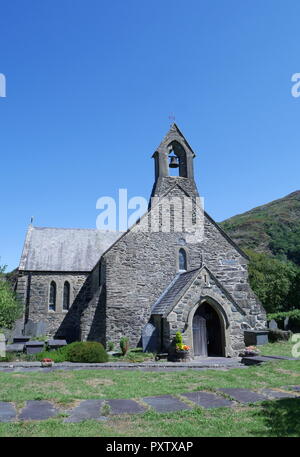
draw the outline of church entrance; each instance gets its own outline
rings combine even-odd
[[[222,343],[222,335],[220,318],[217,313],[211,305],[205,302],[199,306],[194,315],[193,320],[193,342],[194,356],[223,356]]]

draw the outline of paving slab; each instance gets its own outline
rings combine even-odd
[[[266,399],[266,397],[261,394],[258,393],[247,389],[237,388],[223,388],[219,389],[216,389],[228,395],[237,401],[245,404],[258,402],[267,400]]]
[[[56,409],[50,402],[46,401],[27,401],[25,408],[21,412],[19,416],[19,420],[45,420],[51,417],[55,416],[59,414],[59,410]]]
[[[151,397],[146,397],[142,398],[142,400],[153,408],[158,412],[168,412],[191,409],[191,407],[183,402],[176,398],[171,395],[163,395],[165,396]]]
[[[139,404],[135,401],[130,399],[114,399],[112,400],[107,400],[108,405],[109,403],[110,409],[110,414],[133,414],[142,413],[146,411],[146,408]]]
[[[281,388],[291,390],[295,392],[299,392],[300,394],[300,386],[284,386]]]
[[[95,419],[95,420],[102,419],[101,412],[101,408],[103,404],[104,400],[86,400],[81,402],[78,406],[72,409],[69,417],[64,420],[64,422],[79,422],[84,420]]]
[[[291,398],[295,398],[298,396],[291,392],[285,392],[277,390],[271,389],[262,389],[261,392],[264,395],[271,398],[272,399]]]
[[[191,401],[195,403],[199,406],[206,408],[231,407],[234,403],[230,400],[228,399],[210,392],[199,391],[197,392],[192,392],[180,394],[187,398]]]
[[[11,404],[7,402],[0,402],[0,422],[8,422],[13,421],[16,417],[16,412],[15,407]]]

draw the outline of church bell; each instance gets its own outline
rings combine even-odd
[[[175,156],[171,156],[170,159],[169,167],[172,168],[178,168],[179,166],[178,158]]]

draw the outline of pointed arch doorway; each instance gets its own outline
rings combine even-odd
[[[210,357],[211,356],[219,357],[224,356],[222,332],[222,327],[219,315],[209,303],[205,302],[199,305],[193,317],[193,344],[194,356]]]

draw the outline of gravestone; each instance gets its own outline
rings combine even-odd
[[[219,391],[223,392],[231,397],[237,401],[244,404],[250,403],[254,403],[264,401],[266,400],[266,397],[259,393],[254,392],[247,389],[239,388],[220,388]]]
[[[6,351],[6,340],[5,335],[0,333],[0,360],[1,362],[1,358],[5,357]]]
[[[271,329],[277,329],[278,327],[277,322],[273,319],[269,322],[268,327]]]
[[[129,399],[113,399],[107,401],[109,405],[110,409],[110,414],[116,415],[121,414],[134,414],[141,413],[145,412],[145,407],[140,405],[136,401]]]
[[[191,409],[191,407],[185,403],[174,397],[170,395],[162,395],[164,396],[152,397],[145,397],[141,399],[158,412],[171,412]]]
[[[25,343],[15,343],[11,344],[8,344],[6,347],[6,352],[15,352],[20,353],[24,352]]]
[[[66,345],[68,345],[67,344],[66,340],[49,340],[47,341],[47,345],[50,351],[51,350],[55,350],[60,348]]]
[[[263,394],[272,399],[291,398],[295,398],[298,397],[294,394],[290,392],[283,392],[279,390],[277,390],[266,388],[261,391],[262,393]]]
[[[25,408],[21,412],[19,416],[19,420],[45,420],[50,418],[59,414],[59,412],[50,402],[46,401],[40,401],[34,400],[32,401],[27,401]]]
[[[0,422],[9,422],[13,421],[16,417],[16,412],[15,408],[12,404],[5,402],[0,402]]]
[[[151,323],[147,323],[143,329],[142,332],[142,343],[143,351],[146,352],[157,352],[158,346],[158,332],[155,326]]]
[[[26,350],[26,354],[35,354],[43,351],[44,347],[44,341],[30,341],[26,343],[25,344]]]
[[[15,322],[13,329],[11,333],[12,334],[12,338],[17,337],[21,335],[23,335],[24,326],[23,319],[20,319]]]
[[[217,396],[215,393],[200,391],[196,392],[192,392],[180,394],[187,398],[191,401],[204,408],[231,407],[234,403],[230,400],[221,396]]]
[[[25,325],[25,334],[30,336],[33,337],[39,337],[45,335],[47,335],[48,328],[48,324],[44,321],[34,322],[32,320],[28,320],[26,324]]]
[[[289,322],[290,318],[288,317],[287,316],[284,320],[284,330],[288,330],[290,329],[289,326]]]
[[[70,415],[64,422],[79,422],[84,420],[88,420],[101,418],[101,408],[104,400],[100,400],[93,399],[89,400],[82,401],[77,407],[73,408]]]
[[[245,330],[244,333],[244,338],[245,344],[246,346],[250,346],[254,345],[254,346],[267,344],[268,342],[268,330],[250,330],[252,331]]]
[[[24,344],[30,340],[30,337],[25,336],[21,335],[17,336],[14,336],[13,340],[13,344]]]

